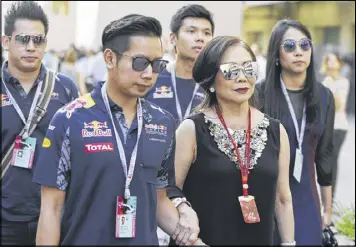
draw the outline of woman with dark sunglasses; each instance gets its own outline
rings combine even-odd
[[[281,20],[274,26],[270,38],[267,59],[267,73],[265,81],[255,87],[259,95],[261,110],[270,116],[281,121],[289,136],[290,150],[290,186],[293,199],[293,207],[295,223],[295,238],[298,245],[322,245],[322,228],[330,224],[332,195],[331,189],[332,177],[332,165],[330,161],[333,147],[332,138],[334,119],[334,100],[330,90],[325,88],[322,84],[316,81],[315,76],[311,36],[307,28],[299,22],[294,20]],[[321,187],[321,196],[324,208],[323,221],[321,216],[320,202],[315,177],[316,170],[318,183]],[[274,244],[280,244],[277,230]]]
[[[289,146],[288,137],[284,128],[279,122],[262,113],[254,107],[253,95],[258,72],[258,67],[255,56],[249,46],[238,38],[229,36],[220,36],[210,41],[197,57],[193,69],[193,79],[205,89],[206,99],[198,108],[197,112],[182,122],[176,132],[176,154],[175,159],[176,183],[183,191],[187,200],[191,203],[199,218],[201,240],[208,245],[271,245],[273,241],[273,235],[274,215],[277,215],[281,235],[283,239],[283,244],[294,245],[294,225],[293,212],[289,182]]]

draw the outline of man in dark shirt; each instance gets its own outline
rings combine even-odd
[[[51,123],[55,128],[48,130],[43,146],[45,150],[40,157],[40,166],[34,177],[34,181],[42,185],[42,201],[36,245],[86,245],[90,244],[103,245],[109,244],[118,245],[158,245],[156,230],[158,225],[171,235],[175,232],[179,217],[178,212],[166,195],[166,187],[174,182],[174,178],[175,122],[171,114],[150,102],[141,99],[155,82],[159,73],[166,67],[167,61],[162,59],[163,53],[161,39],[162,29],[160,23],[155,18],[132,14],[110,23],[103,31],[102,38],[104,59],[108,70],[108,81],[97,83],[95,89],[57,112]],[[197,235],[183,243],[190,245],[196,242]],[[181,231],[183,235],[192,235],[191,231]],[[121,220],[125,216],[125,223]]]
[[[192,71],[195,60],[199,53],[213,37],[215,25],[211,14],[204,6],[193,4],[184,6],[177,11],[172,17],[170,26],[171,30],[170,37],[170,41],[174,46],[176,53],[176,62],[169,64],[167,69],[160,74],[155,85],[151,89],[146,96],[146,99],[156,104],[171,113],[175,119],[178,126],[182,120],[192,112],[199,104],[203,102],[205,96],[204,91],[192,78]],[[195,222],[195,212],[188,207],[186,203],[181,203],[178,208],[181,217],[180,224],[184,225],[184,221]],[[158,234],[161,246],[167,244],[168,240],[168,236],[158,229]],[[172,189],[178,192],[179,188],[170,186],[168,190],[168,196],[173,199],[181,196],[173,196],[171,193]],[[179,239],[178,242],[186,240],[184,239]]]
[[[2,141],[1,153],[3,158],[25,125],[29,121],[40,96],[44,91],[44,86],[46,79],[46,67],[41,63],[46,46],[46,37],[48,30],[48,19],[42,8],[35,2],[29,1],[27,2],[16,2],[10,8],[5,17],[5,36],[3,36],[3,48],[9,52],[8,60],[3,64],[2,69],[1,99],[2,121],[1,135]],[[26,158],[26,148],[32,148],[28,144],[35,146],[33,162],[27,162],[28,166],[23,166],[18,162],[12,162],[10,166],[2,166],[1,235],[1,245],[17,244],[22,245],[30,245],[34,244],[40,208],[40,187],[31,181],[35,169],[44,135],[48,128],[51,119],[57,110],[78,96],[78,92],[72,80],[62,74],[57,74],[53,91],[45,114],[31,135],[27,136],[22,135],[23,151],[19,150],[18,155],[19,160]]]
[[[214,22],[211,13],[201,5],[187,5],[178,10],[172,18],[170,26],[171,30],[170,39],[175,48],[176,54],[176,62],[168,65],[168,68],[160,74],[155,85],[151,89],[146,96],[149,101],[154,103],[171,113],[176,120],[178,126],[183,119],[192,112],[192,110],[204,100],[204,91],[192,78],[192,71],[195,60],[199,53],[212,38],[214,31]]]

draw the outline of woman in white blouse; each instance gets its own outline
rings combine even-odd
[[[348,79],[344,77],[342,77],[340,73],[343,66],[343,62],[340,57],[336,52],[330,52],[324,56],[322,61],[321,72],[326,76],[322,83],[325,86],[329,88],[333,94],[335,102],[335,120],[334,124],[333,145],[334,143],[333,160],[334,164],[333,181],[332,187],[333,191],[333,198],[334,195],[336,184],[338,161],[338,157],[348,129],[348,123],[346,109],[349,92],[349,87],[350,87]]]

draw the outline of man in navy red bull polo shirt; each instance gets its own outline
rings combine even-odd
[[[26,131],[21,134],[23,128],[30,123],[35,109],[44,94],[47,68],[41,63],[46,47],[46,37],[48,30],[48,19],[42,8],[34,1],[14,2],[5,16],[5,36],[3,36],[3,48],[8,51],[8,61],[3,64],[1,75],[1,113],[2,117],[1,134],[2,145],[1,152],[3,159],[17,139],[19,142],[17,157],[13,162],[6,162],[2,165],[1,226],[1,245],[34,245],[38,220],[40,212],[40,186],[32,182],[32,178],[39,155],[41,145],[45,134],[49,126],[50,121],[57,110],[78,96],[78,90],[71,79],[58,73],[54,82],[54,88],[47,102],[49,102],[46,112],[33,131]]]
[[[168,181],[168,173],[172,171],[174,179],[175,122],[171,114],[142,98],[155,82],[159,73],[166,67],[166,61],[161,58],[163,53],[160,39],[162,31],[159,21],[153,18],[140,15],[130,15],[110,23],[103,31],[102,39],[105,63],[108,69],[108,81],[97,83],[93,92],[80,98],[58,111],[51,123],[55,129],[49,129],[43,144],[44,151],[41,156],[39,166],[33,180],[42,185],[42,200],[38,231],[36,241],[37,245],[73,245],[86,244],[103,245],[107,244],[124,245],[157,245],[156,223],[171,235],[175,232],[179,216],[177,210],[167,197],[165,189],[168,184],[176,181]],[[196,236],[185,243],[192,244],[197,240]],[[192,234],[187,231],[182,234]],[[63,217],[61,221],[63,207]]]

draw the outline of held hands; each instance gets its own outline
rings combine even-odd
[[[172,237],[176,244],[181,246],[186,245],[201,245],[196,242],[202,243],[205,244],[200,240],[199,242],[198,235],[200,231],[199,225],[199,221],[196,213],[193,209],[186,204],[185,203],[181,203],[178,207],[179,215],[180,213],[180,218]]]
[[[195,246],[207,246],[199,237],[198,240],[192,245]]]

